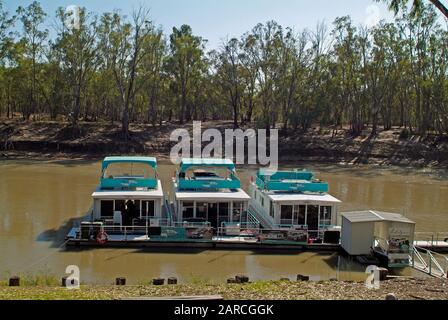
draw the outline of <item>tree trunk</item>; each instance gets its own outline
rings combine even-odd
[[[445,17],[448,18],[448,10],[441,1],[437,0],[430,0],[430,2],[434,4]]]

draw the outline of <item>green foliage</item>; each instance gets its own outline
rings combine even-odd
[[[335,130],[347,125],[355,136],[369,130],[375,135],[381,126],[386,131],[394,126],[405,127],[418,134],[433,132],[441,134],[448,132],[448,34],[437,22],[438,1],[426,4],[422,1],[414,1],[414,11],[404,10],[408,1],[387,1],[397,14],[394,23],[381,22],[372,28],[355,26],[350,17],[338,17],[331,26],[318,23],[315,29],[296,32],[273,21],[258,24],[239,38],[225,39],[219,47],[207,52],[205,39],[195,34],[188,24],[173,28],[171,34],[166,35],[152,22],[147,9],[140,7],[128,18],[117,11],[96,14],[80,8],[79,28],[67,28],[64,22],[68,16],[61,7],[56,13],[57,22],[54,39],[49,37],[44,25],[46,14],[37,1],[26,7],[19,7],[15,17],[5,12],[0,1],[0,117],[22,117],[27,120],[46,118],[70,121],[75,129],[77,121],[120,121],[124,138],[130,138],[129,122],[148,122],[155,126],[167,121],[178,121],[232,119],[234,127],[251,123],[261,128],[277,127],[305,131],[317,125]]]

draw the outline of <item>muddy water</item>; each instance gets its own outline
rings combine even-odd
[[[330,253],[307,253],[294,254],[241,251],[216,251],[210,250],[165,252],[156,250],[124,249],[102,249],[64,250],[59,248],[74,219],[80,219],[91,207],[90,195],[99,180],[100,162],[78,162],[72,161],[52,163],[25,161],[1,161],[0,166],[0,279],[10,274],[44,273],[62,276],[67,265],[79,265],[81,273],[81,281],[92,283],[111,283],[116,276],[126,276],[129,283],[139,283],[157,276],[177,276],[180,281],[206,280],[220,282],[238,273],[248,274],[251,279],[278,279],[282,277],[295,277],[298,273],[310,275],[316,279],[338,278],[348,280],[360,280],[365,278],[364,267],[346,258]],[[328,180],[331,193],[343,201],[342,210],[374,208],[402,213],[417,222],[417,229],[421,231],[448,231],[448,181],[446,172],[404,169],[388,169],[304,164],[307,168],[316,171],[319,178]],[[175,169],[171,164],[160,163],[159,170],[165,192],[171,192],[170,179]],[[239,168],[239,175],[245,188],[255,167]],[[404,270],[408,275],[411,270]]]

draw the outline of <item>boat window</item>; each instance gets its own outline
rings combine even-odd
[[[307,205],[295,205],[294,208],[294,225],[305,225],[306,206]]]
[[[274,217],[274,206],[272,201],[270,201],[270,215],[273,219]]]
[[[221,226],[222,222],[229,222],[229,203],[226,202],[222,202],[218,204],[218,226]]]
[[[313,231],[317,231],[318,229],[318,221],[319,215],[318,217],[319,206],[317,205],[308,205],[307,208],[307,222],[308,230]]]
[[[134,200],[134,204],[137,211],[137,216],[140,216],[141,210],[141,201],[139,200]]]
[[[182,214],[183,219],[187,219],[194,218],[194,202],[183,202],[182,209],[183,207],[183,216]]]
[[[261,199],[261,203],[264,208],[264,198],[262,195]]]
[[[205,220],[206,219],[207,203],[197,202],[196,205],[196,218],[200,218]]]
[[[332,207],[330,206],[321,206],[320,209],[320,225],[324,226],[327,225],[331,225],[331,215]]]
[[[117,178],[127,178],[131,177],[136,178],[143,178],[147,179],[148,178],[155,177],[155,171],[152,167],[147,164],[143,163],[135,163],[132,162],[128,163],[113,163],[109,164],[103,174],[103,178],[111,178],[109,179]]]
[[[125,201],[123,200],[115,200],[114,203],[115,201],[114,211],[119,211],[123,212],[123,211],[125,207]]]
[[[243,212],[243,208],[244,208],[243,202],[233,202],[232,219],[233,222],[239,222],[241,221],[241,217]]]
[[[142,200],[141,207],[141,216],[144,217],[154,217],[155,215],[155,205],[154,200]]]
[[[101,217],[113,217],[114,205],[114,201],[112,200],[101,200],[101,211],[100,213]]]
[[[291,205],[281,205],[281,209],[280,224],[292,224],[293,212],[293,206]]]

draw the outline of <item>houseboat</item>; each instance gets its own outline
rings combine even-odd
[[[106,157],[102,162],[100,183],[92,194],[93,207],[86,221],[82,221],[79,226],[73,228],[67,236],[68,241],[82,240],[102,242],[109,240],[117,240],[124,239],[129,240],[136,239],[141,240],[148,239],[148,231],[152,227],[171,224],[171,219],[168,208],[165,204],[165,200],[161,182],[157,175],[157,160],[153,157]]]
[[[265,229],[278,230],[296,230],[296,234],[300,232],[307,237],[307,241],[318,242],[339,242],[340,229],[336,227],[338,220],[338,212],[341,201],[328,193],[328,183],[315,178],[313,173],[305,170],[273,171],[259,169],[256,174],[251,180],[249,187],[249,193],[251,197],[249,214],[254,216]],[[326,234],[328,239],[323,239]]]
[[[190,158],[182,160],[173,178],[173,202],[169,202],[165,199],[161,183],[157,176],[157,163],[155,158],[145,157],[106,157],[102,163],[102,171],[99,185],[92,194],[93,208],[89,216],[77,226],[73,227],[68,234],[66,239],[68,245],[144,247],[187,247],[245,249],[290,249],[300,251],[312,248],[316,250],[340,250],[339,241],[310,243],[308,230],[302,227],[308,223],[315,229],[324,230],[336,221],[337,205],[339,201],[328,195],[321,194],[321,190],[312,187],[306,190],[313,191],[310,195],[303,190],[292,192],[265,190],[276,186],[271,184],[262,188],[258,186],[254,200],[241,187],[234,163],[228,159],[206,159]],[[302,210],[302,205],[305,205],[305,220],[295,221],[296,213]],[[302,195],[319,196],[319,201],[311,198],[298,200],[289,197]],[[317,205],[317,221],[319,228],[313,224],[313,205]],[[288,204],[291,209],[291,218],[285,210]],[[266,200],[260,200],[260,194],[267,196]],[[283,194],[289,195],[287,199],[279,198]],[[261,211],[266,205],[271,211]],[[281,223],[275,223],[277,215]],[[259,174],[260,179],[267,179]],[[268,218],[272,211],[273,217]],[[265,221],[273,222],[267,225]]]
[[[182,160],[173,180],[174,210],[173,219],[177,224],[190,225],[206,225],[213,229],[215,234],[221,228],[237,227],[248,222],[246,213],[248,208],[250,198],[248,194],[241,189],[240,181],[236,174],[236,169],[234,164],[230,159],[204,158],[188,158]]]

